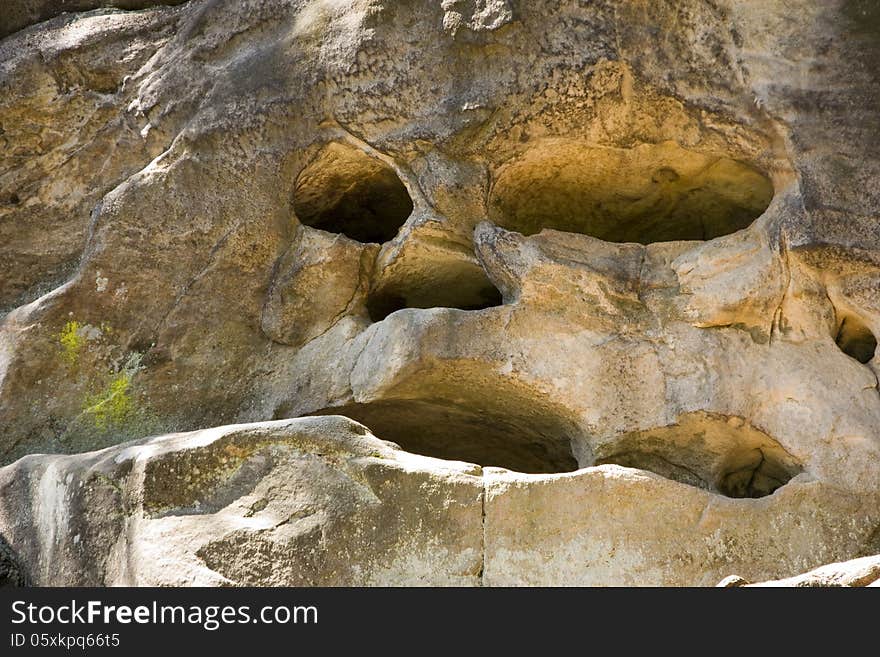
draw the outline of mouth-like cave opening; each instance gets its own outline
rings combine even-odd
[[[474,463],[483,466],[495,466],[526,473],[553,473],[574,471],[579,467],[572,453],[570,441],[561,427],[554,427],[539,417],[536,423],[523,422],[523,418],[512,418],[484,412],[439,400],[409,400],[397,399],[329,408],[312,414],[319,415],[343,415],[364,424],[378,437],[396,443],[406,451],[436,458]]]
[[[478,264],[464,260],[432,262],[425,258],[419,261],[419,267],[381,285],[370,292],[367,303],[367,309],[372,321],[379,322],[395,311],[405,308],[455,308],[463,310],[478,310],[502,305],[502,294],[490,281],[483,270]]]
[[[764,212],[772,200],[774,189],[768,177],[750,165],[728,157],[704,154],[685,149],[673,142],[646,144],[627,149],[586,146],[576,140],[546,140],[498,171],[489,197],[489,217],[497,225],[529,236],[545,228],[586,234],[606,241],[648,243],[682,240],[708,240],[745,228]]]
[[[875,354],[877,346],[877,339],[866,324],[854,315],[848,315],[843,318],[837,332],[836,339],[837,344],[843,352],[861,363],[866,364],[872,360]]]
[[[293,209],[300,222],[308,226],[335,233],[341,233],[357,241],[367,243],[383,243],[394,238],[413,210],[413,202],[404,184],[390,166],[356,148],[338,143],[330,143],[299,175],[294,189]]]
[[[774,439],[739,418],[699,412],[680,416],[678,424],[625,434],[607,442],[594,451],[596,465],[611,463],[650,471],[670,479],[718,493],[731,498],[757,498],[769,495],[802,471],[802,465]]]
[[[394,392],[395,396],[365,403],[353,403],[325,408],[308,415],[342,415],[363,423],[379,438],[396,443],[406,451],[436,458],[469,462],[484,466],[495,466],[526,473],[554,473],[575,471],[579,466],[572,450],[572,438],[579,435],[576,426],[563,410],[538,393],[518,382],[488,374],[484,365],[456,362],[421,371]]]

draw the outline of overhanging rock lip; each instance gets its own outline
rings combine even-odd
[[[691,494],[695,494],[705,498],[707,502],[712,501],[746,506],[767,504],[777,502],[779,497],[776,493],[780,491],[808,491],[810,486],[818,484],[828,486],[806,472],[799,473],[785,484],[769,495],[761,498],[733,498],[714,491],[679,482],[642,468],[629,467],[611,463],[589,466],[570,472],[539,474],[525,473],[492,466],[484,466],[482,470],[487,489],[491,493],[493,488],[503,489],[511,485],[518,486],[529,485],[548,486],[573,480],[596,480],[620,482],[635,482],[646,483],[650,486],[655,486],[657,490],[677,490]],[[650,499],[644,503],[650,506]]]

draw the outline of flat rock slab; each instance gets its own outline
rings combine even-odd
[[[343,417],[329,416],[230,426],[147,439],[91,453],[71,456],[33,455],[0,469],[0,526],[11,583],[27,581],[40,585],[350,585],[510,586],[515,585],[707,585],[733,570],[754,580],[786,576],[861,550],[880,521],[880,507],[812,481],[794,480],[768,498],[736,500],[634,469],[608,464],[559,475],[527,475],[411,454],[371,435],[364,426]]]

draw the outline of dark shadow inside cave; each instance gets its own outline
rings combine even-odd
[[[470,462],[485,466],[495,466],[526,473],[549,473],[573,471],[578,468],[567,433],[553,418],[534,416],[511,417],[441,400],[413,400],[395,399],[323,409],[314,415],[342,415],[363,423],[378,437],[398,444],[406,451],[442,459]]]
[[[405,308],[455,308],[463,310],[479,310],[503,305],[501,292],[494,286],[480,267],[468,262],[431,263],[424,260],[419,271],[371,291],[367,303],[368,312],[372,321],[379,322],[395,311]]]
[[[292,205],[297,218],[305,225],[330,232],[341,233],[357,241],[367,243],[383,243],[394,238],[413,210],[413,203],[405,186],[392,168],[385,163],[353,147],[332,142],[302,172],[297,180]]]
[[[844,353],[865,365],[873,359],[877,346],[877,340],[867,325],[855,316],[850,315],[843,318],[836,337],[836,343]]]
[[[551,473],[575,471],[579,466],[573,452],[573,441],[582,436],[571,413],[556,403],[545,393],[511,375],[501,375],[482,362],[450,360],[434,363],[411,373],[382,398],[363,403],[349,403],[306,413],[292,413],[282,406],[275,412],[275,419],[306,415],[342,415],[363,423],[379,438],[397,443],[407,451],[437,458],[501,467],[525,473]]]

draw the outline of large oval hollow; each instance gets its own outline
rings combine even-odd
[[[498,172],[489,197],[489,218],[499,226],[530,236],[545,228],[586,234],[606,241],[648,243],[681,240],[706,240],[732,233],[746,227],[766,210],[773,197],[773,186],[768,177],[750,165],[727,157],[704,154],[682,148],[676,143],[645,144],[629,149],[593,147],[569,140],[546,140]]]
[[[442,459],[468,462],[486,466],[495,466],[526,473],[553,473],[574,471],[579,467],[572,452],[570,439],[554,418],[522,414],[517,417],[437,399],[407,400],[399,399],[326,408],[313,415],[342,415],[365,424],[377,437],[397,443],[406,451]]]
[[[779,442],[743,419],[701,412],[680,415],[676,424],[620,435],[595,449],[596,465],[611,463],[651,471],[667,478],[734,498],[756,498],[770,495],[803,470],[801,463],[785,450]]]
[[[413,203],[404,184],[390,166],[356,148],[337,143],[330,143],[301,173],[296,182],[293,199],[293,209],[298,219],[305,225],[335,233],[341,233],[359,242],[383,243],[394,238],[413,210]]]

